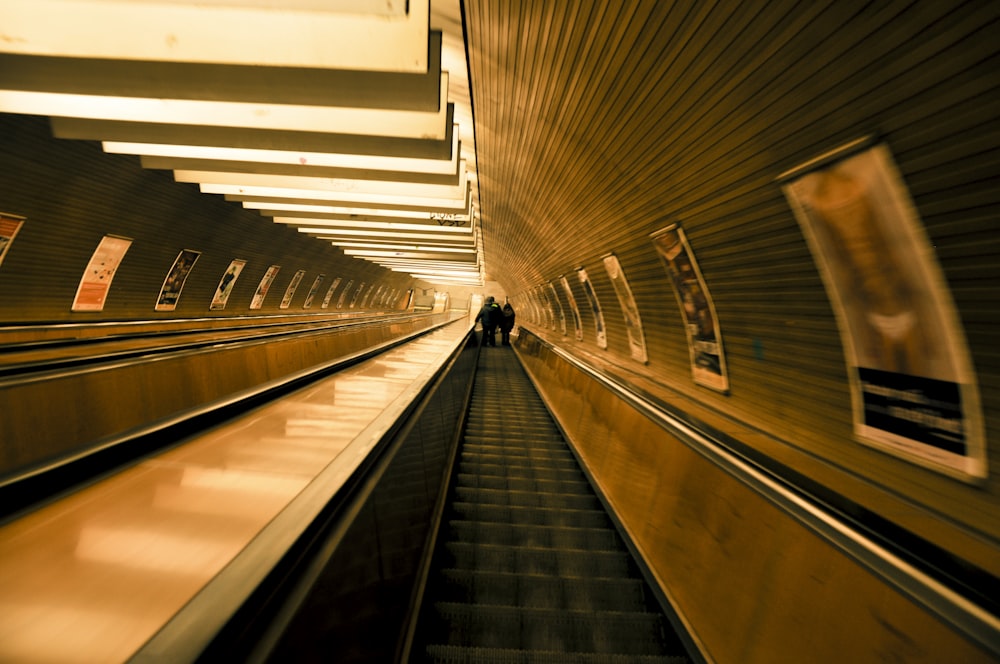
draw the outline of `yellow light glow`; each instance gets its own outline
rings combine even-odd
[[[401,257],[420,258],[425,257],[429,258],[443,252],[436,248],[432,250],[424,252],[398,252],[370,250],[345,250],[344,254],[349,256],[360,257]],[[470,254],[475,253],[471,249]]]
[[[287,189],[268,187],[229,185],[203,184],[199,186],[202,193],[251,196],[258,197],[303,199],[356,204],[360,203],[417,206],[439,209],[448,212],[467,209],[467,201],[465,197],[457,199],[423,198],[417,197],[331,192],[302,189]]]
[[[407,251],[435,252],[442,253],[473,253],[477,250],[442,246],[425,246],[403,245],[379,244],[366,244],[336,243],[340,247],[363,248],[368,248],[380,250]],[[365,255],[353,253],[349,255]]]
[[[296,10],[295,4],[276,12],[277,3],[187,2],[134,2],[87,0],[3,0],[5,50],[19,53],[57,56],[309,67],[426,73],[428,66],[429,0],[409,0],[407,11],[397,15],[336,12],[336,3],[331,11],[318,11],[314,2],[309,11]]]
[[[454,185],[441,185],[407,182],[399,182],[376,180],[359,180],[317,177],[210,171],[174,170],[174,177],[177,182],[196,183],[204,185],[231,185],[245,187],[264,187],[282,189],[300,189],[355,194],[390,195],[400,197],[414,197],[432,199],[464,199],[467,191],[467,181],[464,168],[460,172],[459,183]]]
[[[448,126],[447,107],[447,73],[442,73],[441,107],[435,112],[403,111],[384,109],[371,109],[177,99],[101,96],[13,90],[0,90],[0,111],[36,115],[126,121],[326,132],[335,127],[342,133],[376,136],[443,140]]]
[[[295,165],[307,165],[339,168],[409,172],[446,175],[457,172],[459,157],[459,131],[454,127],[450,160],[391,157],[368,155],[323,153],[185,145],[137,143],[105,141],[101,144],[106,153],[185,158]]]
[[[334,220],[319,219],[303,217],[273,217],[272,221],[282,224],[300,226],[309,226],[327,228],[348,228],[382,230],[391,230],[429,232],[445,235],[472,235],[473,229],[468,226],[461,227],[432,225],[428,223],[412,224],[393,222]]]
[[[440,237],[432,234],[422,233],[398,233],[382,231],[344,229],[339,231],[333,232],[329,228],[317,227],[299,227],[297,232],[318,235],[316,236],[329,237],[337,236],[339,237],[369,239],[370,238],[382,238],[400,240],[426,240],[431,241],[441,239]]]

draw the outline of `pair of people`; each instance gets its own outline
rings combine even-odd
[[[510,334],[515,324],[515,312],[509,302],[505,302],[502,309],[493,296],[488,296],[483,307],[477,315],[475,321],[482,322],[484,335],[483,340],[483,345],[496,346],[495,333],[498,326],[501,331],[501,344],[510,347]]]

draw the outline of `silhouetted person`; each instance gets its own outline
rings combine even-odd
[[[501,315],[498,323],[501,333],[502,345],[506,346],[510,346],[510,334],[514,327],[515,321],[515,311],[508,301],[505,303],[501,311]]]
[[[482,322],[483,332],[483,345],[495,346],[495,333],[496,327],[502,317],[501,309],[492,296],[488,296],[483,307],[477,315],[475,322]]]

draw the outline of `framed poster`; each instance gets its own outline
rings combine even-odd
[[[887,145],[865,137],[828,153],[778,177],[783,191],[802,229],[821,274],[837,320],[849,374],[855,434],[859,441],[919,464],[965,479],[987,476],[984,426],[976,377],[957,312],[934,251]]]
[[[550,299],[546,286],[541,285],[537,287],[537,294],[543,309],[545,319],[544,324],[552,330],[556,330],[556,318],[554,306]]]
[[[578,305],[573,294],[570,284],[565,276],[560,276],[560,281],[565,294],[569,303],[573,318],[575,333],[575,338],[578,342],[583,340],[582,320],[579,311]]]
[[[319,288],[325,279],[325,274],[320,274],[315,279],[303,303],[303,309],[311,308],[315,296]]]
[[[641,319],[632,292],[616,255],[610,254],[602,258],[605,268],[615,290],[626,325],[631,357],[639,362],[646,363],[648,359]]]
[[[597,346],[603,349],[607,349],[607,343],[606,330],[601,307],[586,271],[583,267],[577,269],[578,277],[595,319]]]
[[[729,392],[728,374],[719,325],[711,296],[683,230],[679,224],[673,224],[651,235],[653,244],[661,259],[674,288],[674,292],[683,318],[687,337],[693,378],[696,383],[722,392]]]
[[[0,213],[0,265],[2,265],[4,259],[12,243],[18,232],[23,225],[25,218],[21,216],[5,213]]]
[[[321,308],[326,309],[329,305],[333,295],[338,285],[341,283],[342,279],[341,277],[336,277],[331,283],[327,291],[321,306]]]
[[[554,304],[556,314],[560,325],[559,327],[563,336],[567,336],[567,329],[566,320],[563,308],[558,296],[557,291],[553,282],[549,282],[548,285],[551,298]]]
[[[357,289],[352,296],[348,306],[349,308],[353,309],[356,305],[361,294],[364,290],[366,285],[365,282],[361,282]]]
[[[287,309],[289,306],[299,285],[305,274],[306,270],[297,270],[286,289],[279,307],[281,309]]]
[[[270,287],[281,268],[277,265],[271,265],[262,277],[259,283],[250,305],[250,309],[255,310],[260,309]]]
[[[87,265],[79,283],[72,307],[72,311],[102,311],[113,279],[124,256],[132,243],[132,239],[111,235],[107,235],[102,238]]]
[[[245,260],[237,259],[233,259],[220,280],[210,305],[210,310],[220,310],[225,308],[235,283],[246,264]]]
[[[372,283],[367,290],[361,300],[360,304],[360,308],[365,309],[369,308],[370,301],[377,285],[376,283]]]
[[[338,309],[342,309],[345,303],[346,297],[352,286],[354,282],[353,280],[348,280],[338,299],[336,307]]]
[[[187,279],[201,252],[186,249],[180,251],[171,268],[164,279],[155,307],[155,311],[173,311],[176,307]]]

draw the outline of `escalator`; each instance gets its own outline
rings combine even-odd
[[[512,350],[501,347],[481,349],[469,417],[425,592],[410,662],[464,663],[635,662],[686,662],[691,661],[569,448]]]

